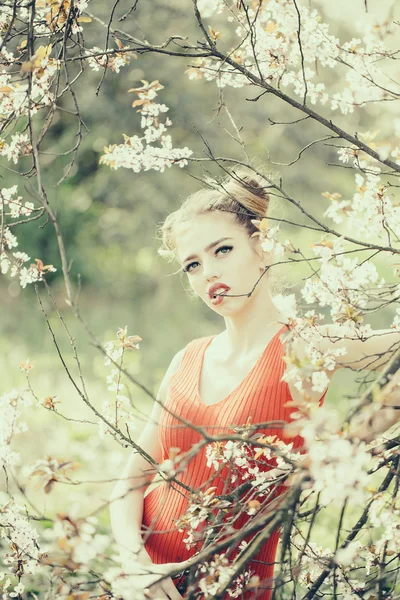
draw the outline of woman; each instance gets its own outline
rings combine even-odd
[[[174,356],[162,382],[151,417],[137,444],[158,463],[174,457],[173,452],[186,453],[202,438],[196,426],[212,434],[225,433],[236,425],[277,421],[290,423],[291,401],[298,402],[303,398],[294,386],[283,381],[284,367],[284,348],[280,336],[286,329],[284,316],[272,300],[269,267],[272,262],[272,253],[264,253],[254,221],[267,215],[269,199],[261,180],[240,171],[228,177],[218,188],[202,190],[188,198],[179,210],[169,215],[162,227],[163,247],[160,252],[170,258],[176,258],[187,277],[194,294],[202,299],[209,308],[225,319],[225,330],[218,334],[194,340]],[[188,504],[187,488],[202,490],[215,485],[217,495],[223,493],[225,481],[223,475],[213,479],[213,467],[207,467],[204,446],[189,462],[184,472],[176,476],[186,487],[172,486],[165,481],[145,496],[149,481],[145,474],[152,468],[148,461],[134,451],[111,497],[111,522],[116,541],[130,553],[136,553],[142,574],[134,584],[145,590],[146,597],[176,600],[182,597],[177,588],[178,581],[170,578],[154,583],[164,573],[175,567],[185,568],[195,549],[188,549],[184,543],[185,531],[178,531],[176,522],[184,513]],[[246,592],[245,597],[269,600],[272,594],[274,564],[279,534],[275,530],[248,567],[258,577],[259,587],[255,592]],[[387,350],[393,339],[367,346],[355,340],[346,340],[346,364],[356,363],[360,369],[368,363],[362,359],[380,348]],[[281,439],[286,440],[284,428],[262,428],[262,434],[275,434]],[[310,399],[321,403],[325,394],[308,389]],[[247,519],[245,515],[236,522],[235,528],[243,527]],[[292,439],[295,448],[301,446],[301,437]],[[296,351],[301,355],[301,343],[297,342]],[[193,428],[183,422],[194,424]]]

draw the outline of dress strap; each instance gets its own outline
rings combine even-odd
[[[177,370],[171,379],[170,383],[176,391],[180,392],[186,397],[192,397],[196,390],[197,383],[202,361],[203,350],[213,336],[205,336],[207,337],[198,338],[191,341],[185,347],[181,362]]]

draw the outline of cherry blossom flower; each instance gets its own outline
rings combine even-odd
[[[36,489],[43,487],[45,493],[50,493],[55,483],[58,482],[70,481],[69,473],[76,470],[81,466],[79,463],[51,456],[46,456],[46,457],[35,462],[35,464],[31,467],[29,477],[39,477],[40,481]]]
[[[122,365],[122,361],[126,350],[135,350],[139,349],[139,342],[143,340],[139,335],[129,336],[127,330],[127,325],[123,328],[119,328],[116,335],[118,341],[109,341],[104,344],[105,355],[104,366],[114,366],[106,377],[109,391],[116,394],[113,400],[104,399],[102,406],[102,413],[104,418],[109,422],[113,423],[116,427],[120,427],[121,418],[131,430],[136,428],[136,421],[132,411],[132,407],[130,399],[121,392],[125,389],[125,385],[121,381],[121,372],[119,368],[115,368],[114,364]],[[108,425],[101,419],[99,419],[99,430],[101,438],[112,431]]]
[[[10,503],[0,506],[0,526],[7,535],[10,546],[10,550],[6,554],[4,562],[11,565],[18,561],[19,570],[21,574],[33,574],[36,570],[37,566],[42,554],[39,544],[39,535],[36,529],[33,528],[25,515],[25,507],[16,503]],[[10,585],[10,581],[7,585],[2,586],[6,588]]]
[[[313,481],[313,489],[321,493],[321,503],[341,502],[346,499],[350,499],[357,504],[362,504],[366,498],[366,488],[369,482],[368,469],[371,464],[371,456],[367,449],[366,443],[348,439],[339,433],[340,427],[340,420],[337,410],[330,406],[326,405],[322,407],[314,407],[309,410],[307,417],[298,422],[299,432],[304,439],[307,450],[308,469]]]
[[[15,389],[9,393],[3,394],[0,398],[0,410],[2,417],[0,421],[0,464],[4,467],[10,467],[19,464],[20,460],[19,454],[10,448],[14,436],[26,432],[28,427],[24,421],[20,421],[21,412],[20,408],[31,405],[31,400],[29,395],[24,391],[18,391]]]
[[[0,155],[5,156],[9,161],[12,160],[16,165],[20,156],[28,154],[32,151],[32,147],[30,143],[29,138],[27,134],[18,133],[11,136],[11,142],[7,143],[5,141],[1,142],[0,140]]]
[[[87,50],[86,53],[88,63],[92,70],[96,72],[102,69],[109,69],[119,74],[121,68],[130,62],[132,55],[126,52],[122,53],[104,54],[104,50],[98,47],[94,47]]]
[[[221,14],[226,4],[225,0],[198,0],[197,5],[198,9],[200,13],[203,18],[208,18],[216,14]]]
[[[142,116],[141,121],[141,127],[143,131],[142,138],[136,135],[129,137],[124,134],[124,144],[108,146],[104,148],[104,153],[100,159],[100,163],[104,163],[113,169],[117,169],[122,167],[131,169],[135,172],[146,171],[152,169],[162,172],[176,163],[181,168],[188,164],[187,159],[192,155],[192,151],[187,148],[179,149],[173,148],[171,136],[165,133],[167,129],[173,122],[167,118],[163,123],[160,119],[160,114],[166,113],[169,109],[166,105],[154,102],[157,92],[163,87],[158,81],[148,82],[143,80],[143,86],[139,88],[133,88],[129,91],[134,91],[138,96],[138,100],[133,101],[133,106],[137,107]],[[157,146],[152,145],[157,142]]]
[[[295,95],[303,98],[306,90],[304,78],[307,82],[307,95],[309,102],[325,104],[330,100],[331,110],[339,109],[343,114],[353,113],[357,106],[393,97],[384,87],[386,76],[375,59],[377,55],[390,57],[390,51],[379,38],[379,32],[367,25],[362,36],[341,44],[339,39],[329,32],[329,26],[323,22],[317,10],[301,5],[297,7],[300,13],[301,52],[297,40],[298,16],[294,3],[277,0],[270,0],[255,7],[251,6],[245,11],[234,11],[232,7],[220,1],[199,0],[199,10],[204,19],[211,17],[216,13],[229,12],[228,22],[236,22],[237,48],[231,52],[231,57],[257,77],[261,74],[265,80],[293,90]],[[233,66],[214,58],[198,58],[187,71],[189,78],[198,79],[202,77],[207,81],[215,81],[218,87],[242,87],[250,84],[246,76]],[[347,66],[343,89],[332,93],[328,88],[331,84],[329,80],[321,81],[323,74],[317,74],[314,67],[316,55],[320,65],[333,70],[339,63]]]
[[[67,514],[63,513],[57,513],[52,529],[46,529],[43,533],[43,538],[51,545],[53,557],[57,561],[56,547],[62,548],[65,556],[70,559],[76,570],[86,568],[100,554],[104,552],[109,545],[110,541],[108,535],[104,535],[97,532],[98,519],[93,516],[84,518],[77,516],[78,506],[74,505]]]

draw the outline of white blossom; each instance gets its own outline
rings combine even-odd
[[[31,406],[31,397],[25,392],[18,391],[14,389],[9,393],[4,394],[0,398],[0,411],[1,415],[0,426],[0,464],[4,467],[14,466],[20,462],[19,454],[13,451],[10,446],[14,436],[27,431],[27,424],[19,419],[21,415],[20,407]]]
[[[215,14],[220,14],[223,10],[226,3],[225,0],[198,0],[197,4],[199,12],[203,18],[208,18]]]
[[[39,535],[36,529],[33,528],[25,515],[25,507],[15,503],[8,503],[0,508],[0,527],[3,531],[8,533],[10,548],[6,562],[10,564],[18,560],[23,566],[24,573],[28,575],[34,573],[37,567],[41,554],[39,544]]]
[[[12,160],[17,165],[18,160],[21,155],[29,154],[32,150],[28,134],[20,133],[12,134],[10,143],[5,142],[1,145],[0,143],[0,155],[5,156],[9,161]]]
[[[321,393],[326,389],[329,384],[329,379],[325,371],[315,371],[312,375],[311,380],[312,378],[312,390],[314,391],[321,392]]]
[[[280,311],[281,311],[285,318],[289,319],[290,318],[296,318],[298,312],[296,298],[295,294],[281,295],[283,294],[278,294],[273,297],[273,301],[276,306],[278,306]]]
[[[119,74],[121,68],[129,63],[131,58],[128,52],[113,52],[108,48],[105,55],[104,50],[98,47],[93,47],[93,48],[86,50],[87,62],[94,72],[107,68]]]
[[[313,489],[321,493],[321,503],[340,502],[348,498],[357,504],[362,504],[366,497],[366,488],[369,482],[368,469],[370,465],[371,458],[364,442],[357,443],[338,434],[340,421],[337,411],[330,407],[324,406],[314,408],[302,422],[299,434],[305,439],[310,474],[313,480]]]

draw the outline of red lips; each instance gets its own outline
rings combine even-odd
[[[229,291],[230,289],[230,287],[222,283],[214,283],[208,290],[208,294],[210,298],[211,299],[216,291],[217,290],[222,290]]]

